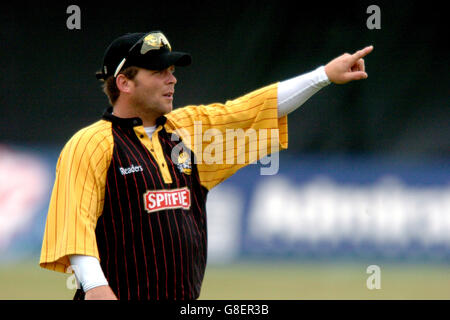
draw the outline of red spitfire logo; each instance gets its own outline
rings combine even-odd
[[[191,205],[190,191],[186,186],[185,188],[168,190],[163,190],[147,191],[144,195],[144,202],[145,208],[149,213],[169,209],[189,209]]]

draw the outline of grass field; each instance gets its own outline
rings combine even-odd
[[[359,263],[342,263],[338,264],[320,263],[294,263],[281,262],[272,264],[264,263],[243,263],[219,266],[208,265],[200,298],[210,300],[221,299],[292,300],[326,299],[414,299],[450,299],[450,266],[444,265],[380,264],[381,274],[381,289],[369,290],[366,286],[366,280],[371,275],[366,273],[367,264]],[[35,262],[25,262],[20,264],[8,265],[0,265],[0,299],[4,300],[29,299],[37,300],[56,299],[72,299],[75,290],[67,290],[66,283],[69,275],[40,269]]]

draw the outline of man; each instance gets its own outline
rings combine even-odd
[[[227,103],[184,107],[172,111],[176,80],[174,74],[175,66],[188,66],[191,62],[190,54],[173,51],[167,38],[160,31],[127,34],[114,40],[106,50],[101,71],[96,77],[104,82],[104,89],[112,106],[104,114],[101,120],[77,132],[64,147],[58,160],[41,253],[40,267],[65,273],[72,268],[81,286],[74,299],[197,299],[199,295],[206,265],[207,241],[205,205],[208,191],[246,165],[255,161],[255,152],[259,159],[275,150],[287,148],[287,114],[296,109],[321,88],[332,82],[338,84],[367,78],[363,57],[373,50],[371,46],[352,54],[345,54],[307,74],[259,89]],[[245,142],[244,161],[237,161],[240,155],[233,141],[214,141],[217,148],[213,159],[201,152],[210,146],[210,140],[199,134],[198,128],[204,131],[212,130],[219,135],[233,129],[257,132],[257,150],[249,150],[250,141]],[[216,161],[231,152],[231,161]]]

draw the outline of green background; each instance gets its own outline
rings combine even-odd
[[[370,275],[365,272],[370,263],[354,262],[337,263],[297,262],[285,262],[259,263],[250,261],[237,264],[225,265],[211,265],[207,267],[200,299],[218,300],[276,300],[335,299],[339,300],[380,299],[435,300],[450,299],[450,270],[447,265],[433,264],[389,263],[379,264],[381,275],[381,288],[369,290],[366,285],[367,280]],[[72,299],[75,290],[68,290],[66,284],[70,275],[48,271],[40,268],[37,264],[29,261],[10,265],[0,265],[0,299],[6,299],[11,300]]]

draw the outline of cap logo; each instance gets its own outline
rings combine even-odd
[[[167,46],[171,52],[171,47],[169,42],[165,36],[161,33],[159,32],[157,33],[151,33],[146,36],[143,41],[143,44],[140,51],[141,54],[144,54],[152,50],[159,50],[162,46]]]

